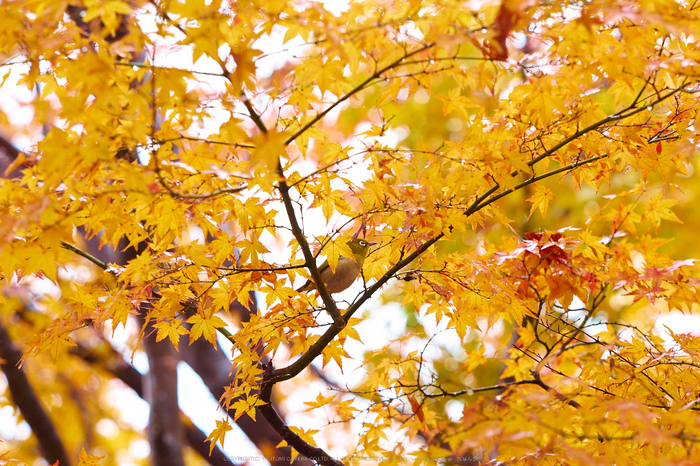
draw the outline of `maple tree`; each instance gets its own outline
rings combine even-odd
[[[3,461],[31,463],[37,456],[59,465],[140,463],[128,450],[146,435],[123,421],[117,405],[99,401],[124,388],[110,382],[119,379],[150,403],[148,436],[152,464],[228,464],[221,447],[236,423],[272,463],[343,464],[420,462],[550,464],[690,464],[699,461],[700,341],[691,327],[680,331],[656,323],[679,312],[690,315],[700,304],[696,214],[700,5],[691,0],[439,2],[366,0],[339,5],[302,1],[24,0],[0,3],[0,73],[5,102],[0,101],[0,166],[5,174],[0,185],[0,364],[6,379],[4,400],[34,433],[29,441],[3,441]],[[354,257],[346,242],[358,236],[375,242],[358,281],[344,293],[294,291],[309,278],[319,283],[318,261]],[[195,370],[221,405],[213,432],[201,432],[178,408],[176,365],[182,360]],[[135,355],[146,355],[150,370],[142,375],[130,364]],[[18,119],[13,108],[31,112],[31,118]],[[107,419],[115,435],[96,426]],[[128,335],[123,349],[114,332]]]

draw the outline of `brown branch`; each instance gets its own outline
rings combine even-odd
[[[0,177],[4,175],[5,170],[16,160],[20,152],[9,140],[0,135]],[[8,173],[6,178],[11,179],[18,176],[20,167],[18,167],[10,173]]]
[[[334,326],[339,329],[343,328],[345,324],[335,303],[322,280],[316,264],[315,258],[311,251],[307,241],[297,220],[296,214],[293,207],[291,197],[289,193],[290,189],[285,180],[284,172],[280,161],[278,159],[278,164],[276,170],[280,178],[278,187],[289,219],[292,232],[300,247],[305,258],[305,262],[304,266],[308,268],[311,276],[316,285],[318,291],[325,306],[327,311],[334,321]],[[268,131],[261,118],[244,92],[241,99],[249,113],[250,117],[263,134],[267,134]],[[219,63],[225,74],[230,80],[230,74],[225,68],[223,63]]]
[[[87,259],[104,270],[108,269],[108,265],[104,262],[87,252],[69,243],[62,241],[61,245],[65,249],[69,250]]]
[[[226,393],[225,387],[231,384],[234,378],[231,374],[231,363],[222,351],[218,349],[203,339],[198,339],[190,345],[183,341],[180,346],[180,352],[184,360],[200,377],[209,390],[216,399],[222,399]],[[289,447],[273,447],[279,444],[283,437],[268,423],[260,419],[254,420],[249,415],[243,415],[236,420],[236,424],[246,435],[252,441],[262,450],[270,455],[269,461],[272,466],[288,466],[289,462],[285,458],[290,456]],[[299,458],[293,463],[301,465],[311,465]],[[242,308],[238,311],[244,312]]]
[[[601,155],[592,157],[572,163],[563,167],[532,177],[512,188],[510,188],[477,204],[470,210],[470,214],[483,208],[503,197],[536,182],[550,177],[560,173],[571,171],[579,167],[602,159],[608,157],[608,153]]]
[[[465,389],[454,392],[450,392],[437,385],[430,385],[439,390],[439,392],[433,393],[426,393],[422,387],[418,385],[415,386],[425,398],[432,398],[453,397],[455,398],[465,396],[470,396],[475,393],[491,391],[499,391],[512,386],[532,384],[539,385],[538,381],[532,380],[522,380],[518,381],[512,380],[514,381],[504,381],[496,385]]]
[[[552,155],[557,151],[577,139],[591,131],[593,131],[610,122],[623,120],[655,106],[676,94],[683,92],[699,92],[687,90],[690,84],[687,84],[675,89],[651,102],[641,107],[637,107],[637,100],[632,104],[624,109],[614,114],[600,120],[564,139],[554,146],[528,162],[527,165],[531,167],[540,161]],[[571,170],[584,163],[589,163],[607,156],[607,154],[591,158],[583,161],[575,162],[565,167],[532,178],[512,189],[507,190],[499,194],[484,202],[492,194],[501,186],[497,182],[483,194],[477,198],[464,213],[468,216],[510,193],[539,180],[567,170]],[[510,174],[513,177],[517,176],[518,172],[514,172]]]
[[[263,134],[267,134],[268,131],[262,120],[260,116],[254,108],[252,104],[246,94],[242,91],[241,99],[244,105],[248,111],[250,117]],[[231,74],[227,71],[222,62],[221,66],[224,71],[226,77],[232,82]]]
[[[340,314],[335,302],[328,291],[325,284],[321,278],[320,273],[316,264],[316,260],[312,252],[297,220],[289,191],[290,189],[285,181],[279,181],[279,188],[281,195],[290,223],[293,234],[301,249],[305,259],[305,265],[308,269],[327,311],[334,321],[334,327],[338,332],[344,328],[346,322]]]
[[[154,69],[166,71],[173,71],[177,72],[197,74],[201,75],[214,77],[225,78],[225,76],[219,73],[190,70],[182,68],[162,66],[153,65],[138,61],[124,61],[120,62],[116,62],[115,65],[120,66],[125,66],[130,68],[135,67]]]
[[[304,369],[317,357],[321,354],[324,349],[342,329],[332,326],[323,334],[319,338],[301,357],[286,367],[279,369],[267,371],[263,377],[263,387],[267,384],[272,384],[292,378],[298,374]],[[351,305],[342,317],[346,321],[378,290],[401,269],[410,263],[421,255],[444,236],[444,232],[425,242],[420,250],[416,250],[398,262],[382,277],[365,291],[355,303]]]
[[[311,445],[292,431],[278,415],[271,403],[271,395],[273,383],[267,383],[264,378],[260,390],[260,399],[266,403],[258,408],[263,416],[277,433],[291,446],[297,451],[321,465],[342,466],[341,462],[333,459],[322,449]],[[292,231],[304,253],[306,264],[310,271],[312,276],[316,281],[318,290],[323,300],[327,310],[334,320],[334,325],[330,328],[339,331],[343,328],[345,323],[342,319],[333,299],[332,299],[320,277],[320,273],[316,267],[315,260],[296,218],[289,193],[289,188],[284,180],[284,175],[280,160],[278,162],[277,171],[280,177],[279,188],[291,226]],[[249,112],[250,116],[262,133],[267,134],[267,130],[260,117],[245,94],[243,94],[243,102]],[[273,367],[271,362],[266,366],[270,371]]]
[[[253,149],[256,147],[252,144],[240,143],[231,143],[223,141],[214,140],[206,138],[201,138],[190,136],[180,135],[176,137],[160,140],[156,140],[154,141],[160,144],[170,142],[179,141],[183,140],[188,141],[205,143],[210,144],[216,144],[221,145],[230,146],[234,148],[240,148]],[[237,178],[245,179],[248,180],[249,178],[236,175]]]
[[[0,325],[0,367],[6,376],[11,396],[14,403],[20,411],[36,437],[44,457],[50,464],[57,462],[66,466],[70,465],[65,449],[51,419],[46,413],[28,380],[23,370],[18,366],[22,356],[22,352],[14,346],[4,326]]]
[[[659,97],[654,101],[638,108],[636,101],[626,108],[614,114],[600,120],[578,131],[544,152],[527,163],[527,165],[532,166],[543,159],[552,155],[557,151],[575,140],[591,131],[593,131],[610,122],[623,120],[655,106],[676,94],[682,92],[686,92],[689,85],[687,84],[668,92],[665,96]]]
[[[542,380],[539,371],[534,371],[535,384],[554,396],[556,398],[577,409],[581,409],[582,405],[573,399],[568,397],[551,387]]]
[[[279,416],[270,402],[273,383],[267,383],[262,386],[260,394],[260,399],[266,404],[258,407],[262,415],[283,438],[292,447],[301,454],[321,465],[328,466],[343,466],[342,462],[331,457],[322,449],[311,445],[304,440],[290,429]],[[268,372],[275,370],[271,363],[264,369]]]

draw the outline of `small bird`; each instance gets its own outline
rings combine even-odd
[[[370,246],[375,245],[363,239],[357,238],[347,243],[354,255],[355,261],[350,258],[342,256],[339,257],[335,272],[332,272],[327,260],[318,269],[321,277],[329,293],[333,294],[341,292],[348,288],[357,278],[361,272],[364,261],[368,253]],[[303,286],[296,290],[298,292],[304,292],[316,289],[316,285],[312,280],[308,280]]]

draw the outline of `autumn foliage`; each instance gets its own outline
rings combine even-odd
[[[8,383],[0,383],[14,423],[26,419],[33,436],[2,441],[2,460],[67,464],[143,464],[129,449],[147,436],[152,464],[230,464],[223,450],[235,422],[272,464],[317,461],[322,464],[430,464],[695,464],[700,461],[700,337],[692,323],[700,301],[697,189],[700,74],[700,4],[690,0],[493,2],[351,0],[347,5],[306,1],[22,0],[0,3],[0,168],[0,364]],[[308,279],[319,279],[317,264],[353,257],[347,242],[359,236],[375,243],[354,286],[342,293],[294,291]],[[200,376],[223,409],[209,413],[217,428],[202,432],[178,409],[176,365],[183,360]],[[129,389],[151,403],[148,433],[123,421],[121,406],[103,400]],[[131,363],[140,356],[148,360],[149,373],[136,371]]]

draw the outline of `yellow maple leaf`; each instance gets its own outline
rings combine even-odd
[[[204,441],[211,441],[209,454],[210,456],[217,441],[223,447],[224,443],[225,433],[233,429],[227,420],[217,420],[216,423],[217,427]]]
[[[528,217],[537,209],[539,209],[543,217],[546,217],[549,201],[555,198],[555,196],[550,189],[540,185],[535,185],[535,194],[527,200],[533,203],[531,207]]]
[[[99,456],[93,455],[88,454],[83,447],[81,450],[79,458],[79,466],[97,466],[99,462],[103,457]]]
[[[59,335],[50,340],[49,346],[50,354],[56,362],[62,353],[64,349],[77,346],[77,344],[67,335]]]
[[[177,350],[177,348],[179,343],[180,335],[187,334],[188,330],[182,326],[182,320],[169,319],[167,320],[163,320],[155,324],[154,327],[158,329],[156,339],[156,341],[161,341],[166,338],[169,338]]]
[[[352,406],[354,400],[350,399],[346,400],[340,402],[336,408],[336,414],[342,418],[346,419],[350,419],[354,417],[355,413],[359,412],[360,410]]]
[[[323,367],[325,367],[331,360],[335,361],[342,373],[342,357],[349,358],[349,356],[345,350],[342,344],[338,341],[334,341],[327,346],[322,352],[323,362]]]
[[[110,35],[114,35],[116,30],[119,26],[121,19],[118,15],[128,15],[132,13],[132,10],[128,3],[117,0],[112,0],[105,2],[85,2],[88,6],[82,21],[88,22],[98,17],[102,20],[106,30]]]
[[[647,200],[647,205],[648,209],[644,212],[644,217],[649,219],[656,227],[660,227],[661,220],[667,220],[679,223],[682,223],[680,219],[675,215],[671,209],[678,201],[671,199],[662,199],[662,193],[658,193],[658,195],[652,197]]]
[[[266,301],[268,306],[270,306],[278,299],[283,303],[294,295],[295,295],[295,291],[292,287],[284,286],[285,282],[283,281],[275,281],[272,287],[269,286],[261,287],[259,291],[266,294]]]
[[[332,396],[324,397],[320,392],[317,396],[315,401],[306,401],[303,403],[309,406],[305,411],[310,411],[324,406],[332,401],[336,398],[335,394],[330,395]]]
[[[225,326],[226,324],[220,317],[212,315],[210,311],[208,316],[199,313],[192,316],[186,322],[193,324],[193,325],[190,331],[190,339],[189,343],[190,345],[200,337],[202,336],[213,345],[216,345],[216,339],[217,329]]]

